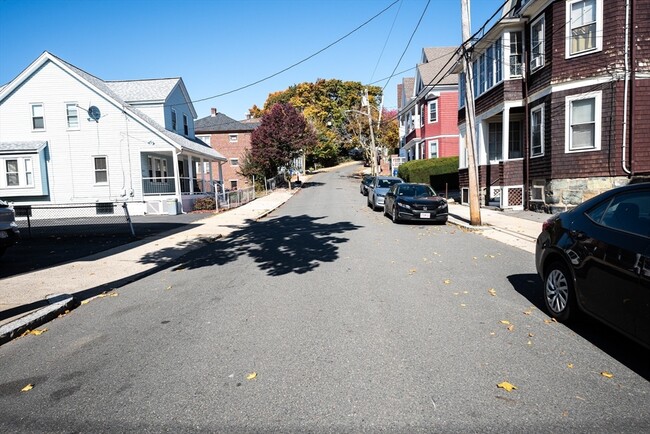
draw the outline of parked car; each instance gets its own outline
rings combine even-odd
[[[575,315],[577,308],[650,348],[650,183],[646,182],[613,189],[589,200],[569,211],[561,213],[551,218],[543,224],[543,229],[537,240],[535,257],[537,270],[543,281],[543,299],[548,312],[559,321],[566,321]]]
[[[360,193],[365,196],[369,195],[368,194],[368,187],[372,182],[374,180],[375,176],[369,175],[363,175],[360,185]]]
[[[405,182],[401,178],[386,176],[376,176],[368,186],[367,202],[368,206],[375,210],[383,207],[385,195],[391,186],[396,183],[401,183]]]
[[[429,185],[413,183],[399,183],[393,185],[386,194],[384,202],[384,215],[390,215],[394,223],[404,220],[430,221],[445,224],[448,219],[448,205],[446,199],[438,195]]]
[[[18,228],[15,221],[15,211],[5,202],[0,199],[0,256],[2,256],[7,248],[16,243],[20,235]]]

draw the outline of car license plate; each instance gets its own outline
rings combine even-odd
[[[420,213],[420,218],[429,218],[431,217],[430,213]]]

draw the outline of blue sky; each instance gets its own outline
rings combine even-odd
[[[276,73],[312,55],[343,37],[391,5],[395,0],[108,0],[101,1],[59,0],[0,0],[0,84],[8,83],[43,52],[47,51],[104,80],[122,80],[173,77],[182,77],[193,100],[208,99],[194,102],[199,117],[209,116],[211,106],[236,119],[243,119],[249,108],[256,104],[261,107],[270,93],[299,83],[332,78],[385,86],[385,106],[396,108],[396,87],[404,76],[412,76],[424,46],[459,46],[461,38],[460,0],[431,0],[426,10],[427,0],[401,0],[363,27],[321,53],[293,68],[270,79],[236,92],[228,93]],[[472,30],[479,28],[502,4],[502,0],[472,0]],[[388,80],[394,70],[401,73]]]

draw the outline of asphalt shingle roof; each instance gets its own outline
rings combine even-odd
[[[245,132],[252,131],[259,126],[259,122],[250,122],[253,120],[239,121],[235,120],[221,113],[217,113],[217,114],[198,119],[194,121],[195,133],[199,134],[204,133],[235,132]]]
[[[145,101],[165,101],[171,92],[181,79],[177,78],[167,78],[165,79],[131,80],[123,81],[105,81],[106,85],[128,102]]]
[[[452,67],[456,59],[452,59],[455,55],[457,47],[429,47],[423,49],[426,62],[418,65],[418,72],[422,81],[424,86],[434,86],[439,84],[444,85],[454,85],[458,84],[458,78],[457,74],[453,74],[445,75],[448,70]]]
[[[44,141],[12,141],[10,142],[0,142],[0,151],[5,152],[31,152],[38,151],[44,147],[48,144]]]

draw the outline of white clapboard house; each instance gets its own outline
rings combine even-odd
[[[197,115],[182,79],[178,78],[122,81],[104,81],[64,61],[48,52],[44,52],[12,81],[0,88],[0,198],[17,206],[96,204],[97,213],[102,213],[116,203],[127,202],[130,214],[159,214],[191,211],[196,199],[213,193],[214,183],[222,180],[221,173],[212,173],[213,162],[220,169],[226,158],[194,136],[194,121]]]

